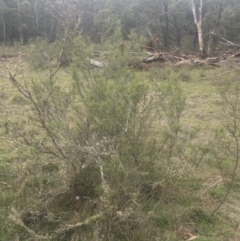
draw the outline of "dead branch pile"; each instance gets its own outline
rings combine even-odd
[[[195,53],[187,55],[178,53],[178,54],[167,52],[159,51],[159,41],[155,34],[148,44],[145,46],[143,46],[146,52],[130,52],[130,54],[137,58],[127,65],[131,68],[143,70],[149,70],[149,64],[153,62],[166,63],[170,64],[175,67],[187,66],[191,67],[200,66],[209,66],[213,68],[221,66],[226,64],[226,61],[233,60],[234,63],[240,65],[240,51],[236,53],[230,55],[230,52],[221,53],[220,56],[215,57],[211,57],[203,59]],[[88,58],[88,62],[92,65],[102,68],[107,66],[107,63]],[[99,51],[95,51],[94,58],[101,56],[109,56],[109,53],[105,51],[101,52]],[[147,55],[144,58],[142,57],[144,53]]]
[[[233,53],[227,51],[219,53],[219,56],[214,57],[210,57],[203,59],[198,53],[186,54],[175,53],[167,52],[160,51],[160,44],[159,40],[155,34],[152,39],[145,45],[147,46],[142,46],[145,52],[130,52],[129,54],[133,55],[136,59],[136,60],[128,64],[129,67],[142,70],[147,70],[150,68],[149,64],[153,62],[167,63],[175,67],[188,66],[192,67],[197,66],[204,66],[217,67],[226,65],[226,63],[231,62],[239,68],[240,64],[240,51]],[[92,65],[102,68],[107,66],[108,64],[104,62],[93,59],[87,58],[88,62]],[[95,51],[95,58],[102,56],[109,56],[109,52],[103,51],[105,52]],[[141,57],[145,54],[145,57]]]
[[[139,60],[138,61],[139,58],[136,52],[134,54],[136,57],[136,61],[132,62],[133,63],[128,63],[128,66],[137,69],[144,70],[148,70],[150,66],[148,65],[153,62],[166,63],[167,63],[175,67],[188,66],[192,67],[199,66],[204,66],[217,67],[226,65],[227,62],[232,61],[235,65],[239,67],[240,65],[240,52],[238,52],[228,57],[226,57],[227,53],[226,55],[222,55],[218,57],[211,57],[204,59],[192,54],[188,55],[183,54],[177,55],[171,53],[165,52],[159,52],[155,51],[153,52],[146,52],[146,57]],[[104,62],[88,58],[88,62],[92,65],[102,68],[107,66],[108,64]],[[139,56],[143,54],[144,53],[139,53]]]

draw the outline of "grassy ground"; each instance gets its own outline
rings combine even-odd
[[[154,209],[154,225],[159,228],[159,238],[154,240],[179,240],[185,231],[200,236],[196,239],[200,241],[214,240],[221,240],[230,241],[239,240],[239,229],[238,229],[240,212],[239,207],[240,198],[238,191],[240,183],[239,179],[235,182],[227,200],[215,216],[210,215],[223,198],[227,190],[227,186],[224,182],[222,174],[215,161],[211,161],[211,156],[202,160],[198,157],[193,157],[193,162],[188,162],[183,174],[173,180],[169,187],[170,193],[165,202],[160,205],[146,200],[144,208],[144,212],[151,214]],[[33,174],[35,170],[41,170],[45,156],[32,155],[31,149],[22,154],[22,147],[8,139],[8,121],[16,120],[19,116],[24,117],[24,113],[28,110],[28,103],[19,94],[7,78],[0,77],[0,173],[0,240],[32,240],[27,230],[23,228],[23,224],[11,217],[14,208],[21,215],[30,208],[36,208],[36,200],[37,196],[33,189],[41,184],[39,179],[45,177]],[[217,91],[218,79],[221,75],[219,69],[210,69],[198,68],[196,69],[177,69],[171,70],[179,82],[186,96],[186,107],[183,113],[181,123],[188,131],[197,130],[195,145],[205,148],[214,139],[216,130],[221,128],[220,111],[221,113],[220,97]],[[169,71],[168,69],[150,69],[157,72],[153,76],[148,72],[138,73],[146,76],[146,80],[164,81],[164,71]],[[63,68],[58,72],[59,84],[66,86],[71,79],[69,68]],[[3,60],[0,64],[1,74],[8,76],[4,68],[6,63],[12,70],[20,59],[13,59]],[[30,76],[37,74],[22,60],[23,69]],[[31,179],[32,186],[24,186],[23,181],[27,178]],[[30,193],[28,189],[32,189],[33,197],[24,196],[23,192]],[[61,215],[75,215],[72,210]],[[33,158],[28,166],[25,165],[27,159],[29,164],[29,158]],[[56,181],[52,187],[62,185]],[[232,165],[228,167],[228,163],[223,163],[231,171]],[[194,158],[200,162],[195,164]]]

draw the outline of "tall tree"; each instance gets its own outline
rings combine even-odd
[[[224,16],[228,11],[231,5],[231,0],[212,0],[207,2],[207,7],[209,10],[207,15],[205,16],[206,20],[204,21],[209,34],[207,48],[208,53],[211,54],[212,52],[212,48],[216,46],[217,42],[218,44],[217,37],[213,34],[216,32],[218,32],[218,29],[221,24],[222,19]]]
[[[23,31],[22,16],[20,4],[20,0],[17,0],[17,14],[18,18],[19,30],[19,38],[20,44],[23,44]]]
[[[197,28],[198,36],[199,50],[202,56],[204,55],[204,42],[203,38],[202,23],[202,14],[203,4],[203,0],[198,0],[198,6],[199,4],[198,13],[198,17],[197,14],[196,8],[194,0],[188,0],[190,5],[191,10],[194,18],[194,22]]]
[[[165,21],[165,25],[163,29],[163,33],[164,43],[165,48],[168,48],[169,42],[169,15],[168,11],[169,5],[169,1],[167,0],[163,0],[163,6]]]

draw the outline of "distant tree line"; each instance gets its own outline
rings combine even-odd
[[[0,0],[0,42],[5,43],[18,41],[22,44],[27,43],[32,39],[39,37],[47,39],[51,42],[60,38],[67,26],[76,33],[80,33],[89,39],[96,42],[100,42],[109,37],[120,24],[122,32],[122,34],[125,39],[129,38],[130,33],[134,30],[137,35],[145,36],[149,38],[155,34],[159,37],[162,48],[169,49],[173,47],[193,49],[201,48],[199,45],[199,34],[202,35],[203,43],[205,43],[202,47],[208,51],[212,51],[218,44],[220,40],[218,36],[222,36],[230,41],[240,43],[240,30],[239,26],[240,18],[240,4],[239,0],[148,0],[150,1],[139,0],[73,0]]]

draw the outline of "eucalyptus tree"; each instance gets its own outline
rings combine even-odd
[[[198,11],[196,10],[196,6],[194,0],[188,0],[194,19],[194,22],[196,26],[198,34],[198,38],[199,50],[202,55],[203,55],[204,51],[203,31],[202,30],[202,20],[203,0],[198,0]]]

